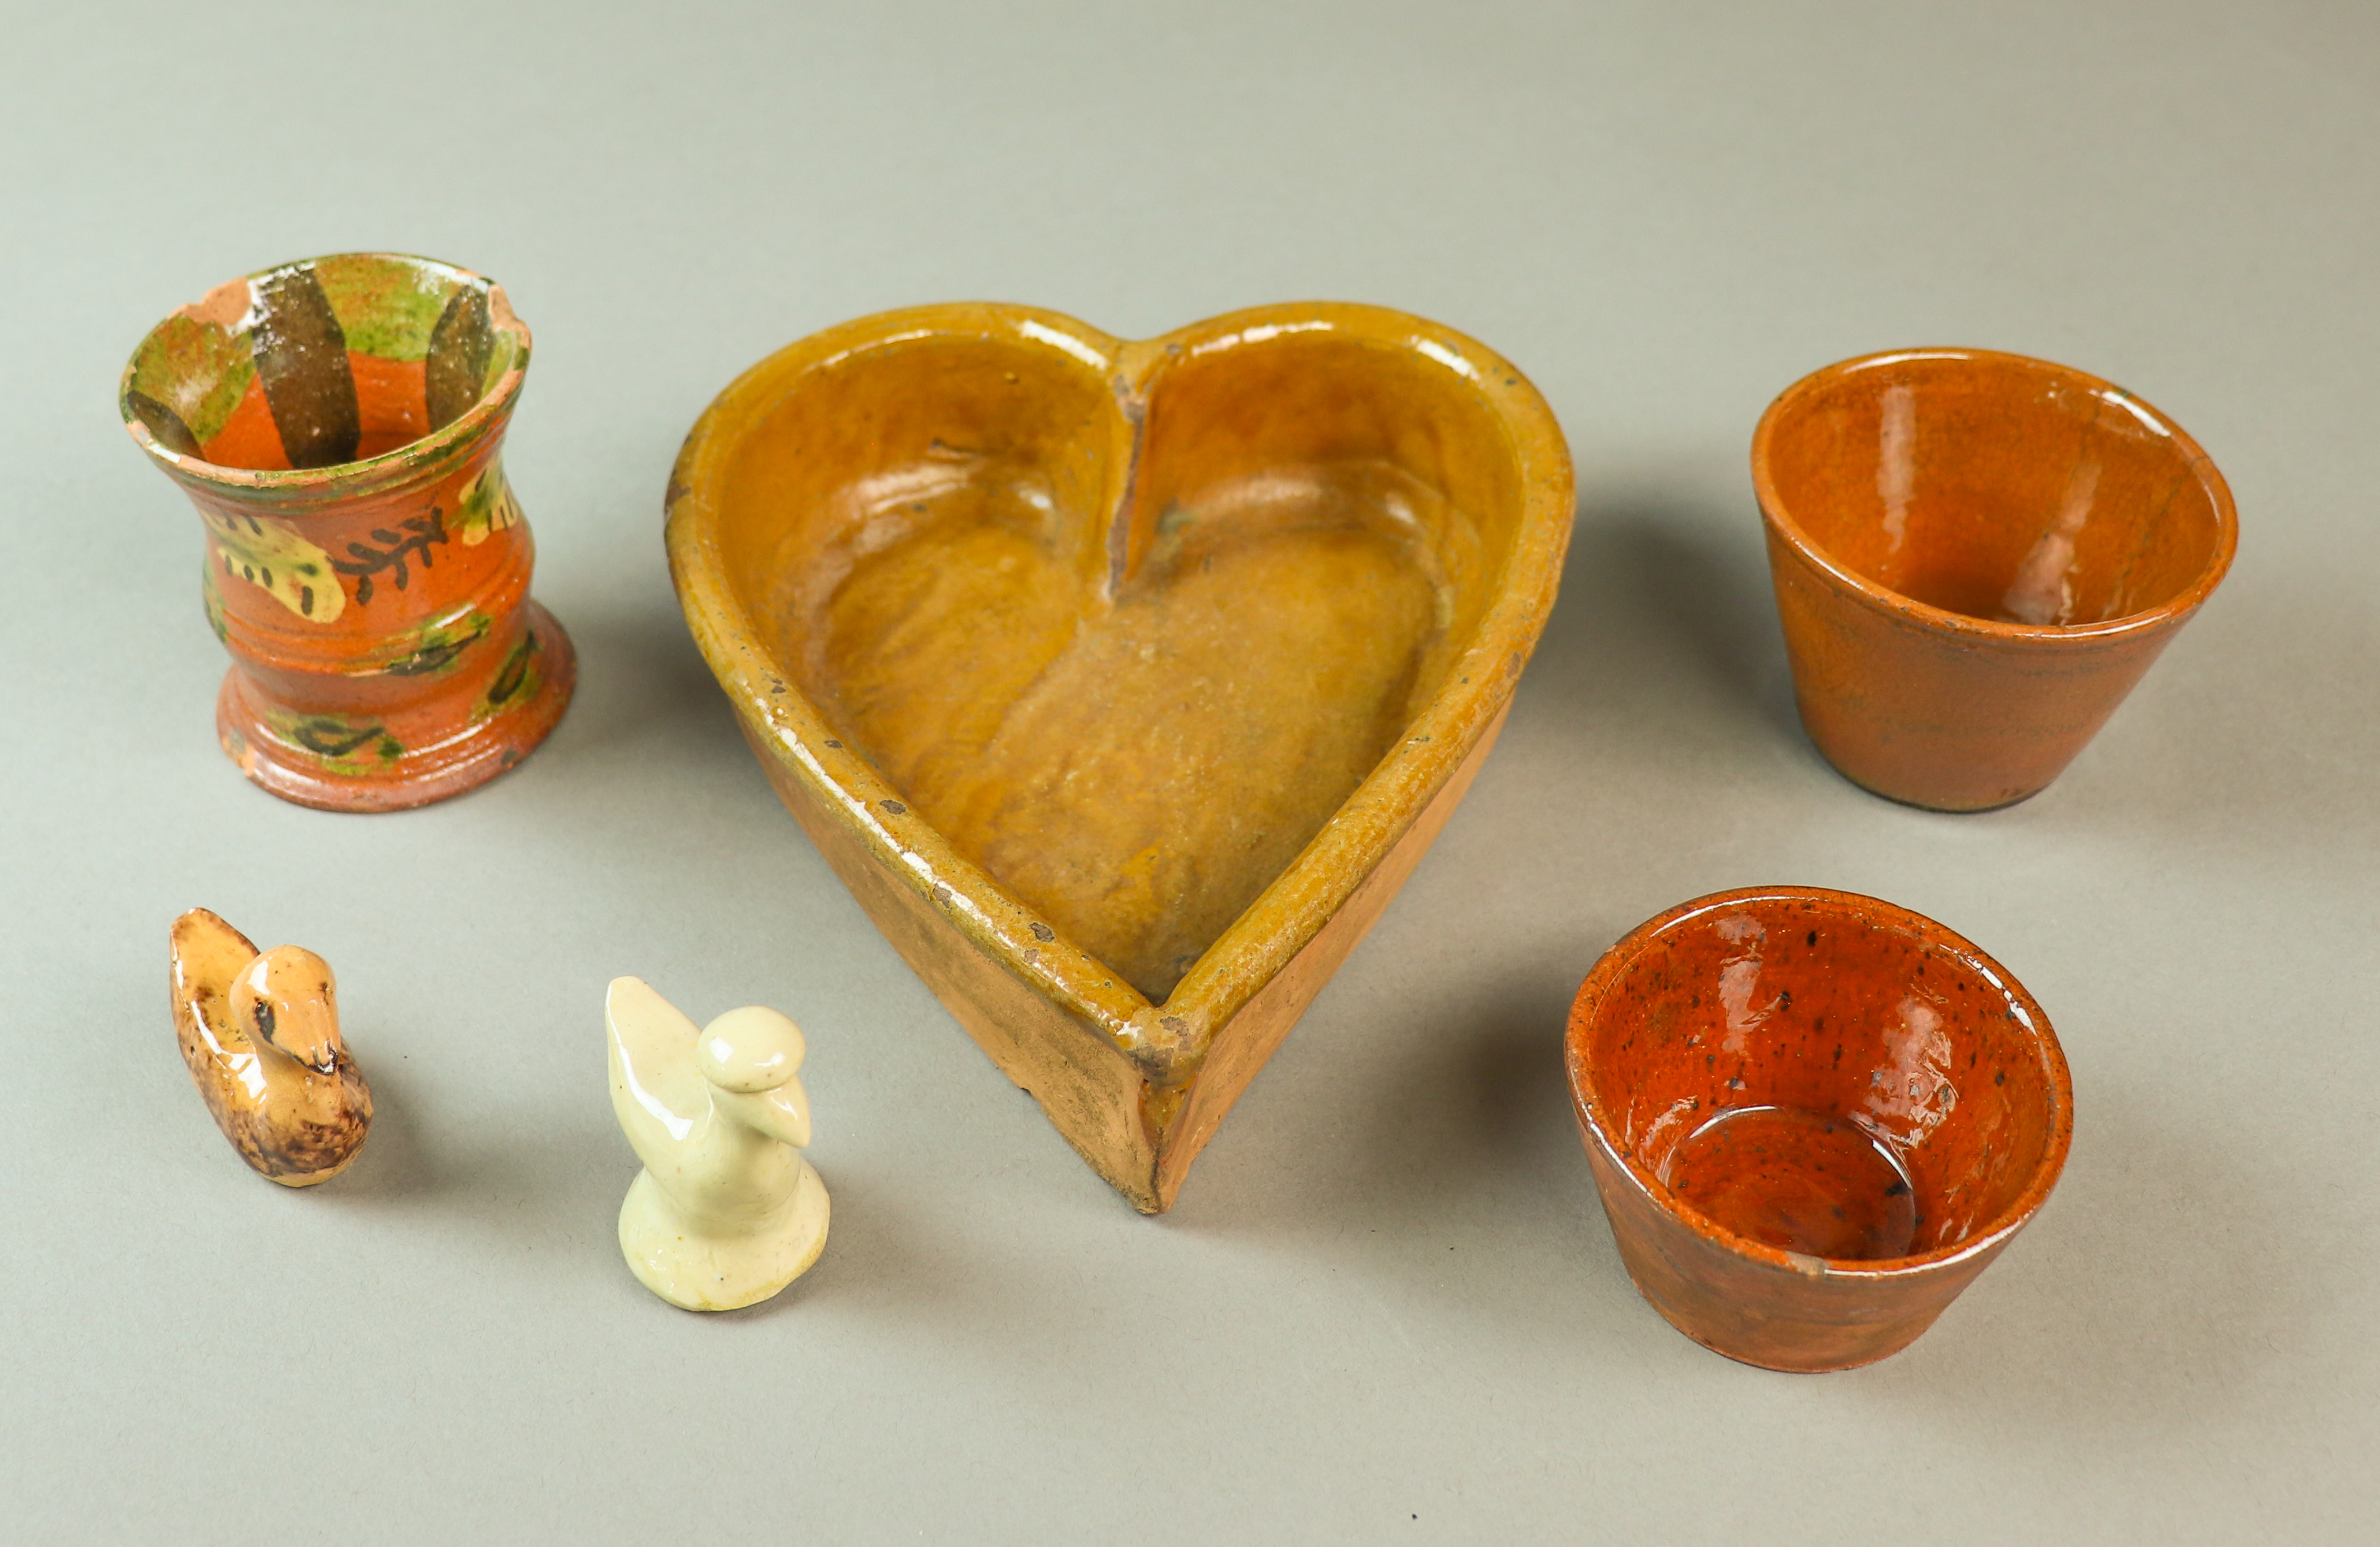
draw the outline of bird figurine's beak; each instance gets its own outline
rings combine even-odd
[[[796,1076],[771,1090],[755,1093],[737,1093],[713,1087],[713,1100],[723,1106],[731,1106],[736,1116],[748,1126],[766,1136],[802,1150],[811,1142],[812,1131],[809,1106],[804,1087]]]

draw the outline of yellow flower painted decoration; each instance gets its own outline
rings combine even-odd
[[[520,513],[499,462],[492,462],[463,489],[458,514],[458,535],[466,546],[478,546],[492,533],[513,526],[520,518]]]
[[[244,514],[229,516],[201,510],[223,574],[261,586],[290,611],[311,622],[327,622],[340,616],[346,598],[327,553],[283,521]]]

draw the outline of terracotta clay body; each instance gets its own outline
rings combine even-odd
[[[1229,1106],[1410,872],[1484,758],[1553,598],[1572,518],[1571,466],[1558,428],[1536,393],[1492,352],[1429,322],[1377,308],[1312,304],[1239,313],[1134,344],[1050,313],[988,304],[922,308],[858,320],[792,345],[728,388],[692,431],[670,489],[669,552],[689,624],[783,798],[870,914],[955,1016],[1105,1178],[1145,1212],[1163,1210]]]
[[[528,598],[534,550],[500,463],[501,441],[522,383],[530,341],[498,285],[444,263],[384,254],[346,254],[296,263],[232,282],[163,321],[139,346],[122,380],[121,413],[135,440],[189,495],[207,528],[203,594],[208,618],[234,659],[217,700],[222,745],[253,781],[290,801],[336,810],[382,810],[417,805],[467,791],[513,766],[552,730],[567,704],[576,673],[572,645],[554,620]]]
[[[700,1029],[640,979],[623,976],[611,984],[605,1003],[613,1113],[644,1165],[619,1212],[618,1237],[625,1259],[643,1285],[675,1306],[697,1311],[733,1310],[771,1299],[816,1263],[826,1242],[831,1209],[823,1183],[800,1153],[811,1141],[808,1098],[796,1074],[806,1054],[803,1035],[791,1019],[762,1006],[729,1011]]]
[[[1830,367],[1793,385],[1767,409],[1753,440],[1753,469],[1802,719],[1820,752],[1853,782],[1899,801],[1949,811],[1989,808],[2022,799],[2047,785],[2081,750],[2226,573],[2236,545],[2236,518],[2227,484],[2193,440],[2147,405],[2096,378],[2046,362],[1986,351],[1931,349],[1870,357]]]
[[[2057,1180],[2071,1138],[2071,1091],[2066,1066],[2046,1015],[2010,974],[1964,939],[1917,914],[1874,899],[1815,888],[1767,888],[1715,895],[1672,908],[1622,938],[1596,966],[1574,1001],[1565,1045],[1570,1081],[1592,1169],[1625,1265],[1640,1291],[1669,1321],[1698,1342],[1742,1361],[1791,1372],[1840,1369],[1888,1357],[1914,1340],[2036,1213]]]
[[[171,1005],[178,1045],[195,1083],[223,1133],[253,1169],[284,1186],[303,1187],[326,1181],[348,1166],[364,1142],[372,1113],[370,1091],[340,1037],[333,973],[319,955],[289,945],[261,953],[247,937],[207,909],[192,909],[177,918],[170,933]]]

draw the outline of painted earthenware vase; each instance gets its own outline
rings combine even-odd
[[[2059,1175],[2071,1138],[2071,1086],[2048,1018],[2013,975],[1961,937],[1918,914],[1870,897],[1784,886],[1716,894],[1669,910],[1631,933],[1600,960],[1577,994],[1566,1037],[1567,1071],[1591,1167],[1625,1267],[1645,1299],[1686,1335],[1734,1360],[1783,1371],[1834,1371],[1888,1357],[1917,1338],[2039,1211]]]
[[[1897,801],[1944,810],[1982,810],[2020,801],[2047,786],[2082,748],[2226,574],[2236,546],[2236,515],[2226,482],[2193,440],[2147,404],[2101,380],[2058,365],[1985,350],[1927,349],[1866,357],[1828,368],[1790,387],[1766,412],[1753,439],[1752,464],[1801,716],[1818,750],[1852,781]]]
[[[1573,514],[1571,462],[1547,405],[1510,364],[1463,336],[1403,313],[1315,303],[1240,312],[1134,343],[1052,313],[992,304],[934,307],[864,319],[804,340],[757,366],[715,400],[686,442],[669,491],[668,551],[687,622],[780,794],[845,883],[949,1009],[1098,1172],[1144,1212],[1165,1210],[1222,1116],[1410,873],[1483,762],[1554,598]]]
[[[368,811],[416,806],[468,790],[505,770],[538,744],[563,715],[576,677],[573,647],[556,621],[528,597],[534,548],[501,465],[501,444],[528,363],[529,335],[498,285],[462,269],[409,256],[350,253],[290,264],[231,282],[167,318],[138,347],[121,382],[121,414],[135,441],[188,494],[205,525],[204,610],[233,659],[217,700],[221,744],[252,780],[285,799],[328,809]]]

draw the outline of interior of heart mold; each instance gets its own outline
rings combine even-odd
[[[1439,688],[1483,610],[1520,503],[1501,427],[1458,381],[1408,355],[1321,334],[1222,344],[1168,362],[1148,390],[1136,472],[1131,425],[1106,383],[1076,363],[1022,344],[931,340],[863,356],[814,376],[748,443],[730,483],[742,562],[782,664],[909,804],[1068,938],[1160,1003],[1214,940],[1293,860]]]

